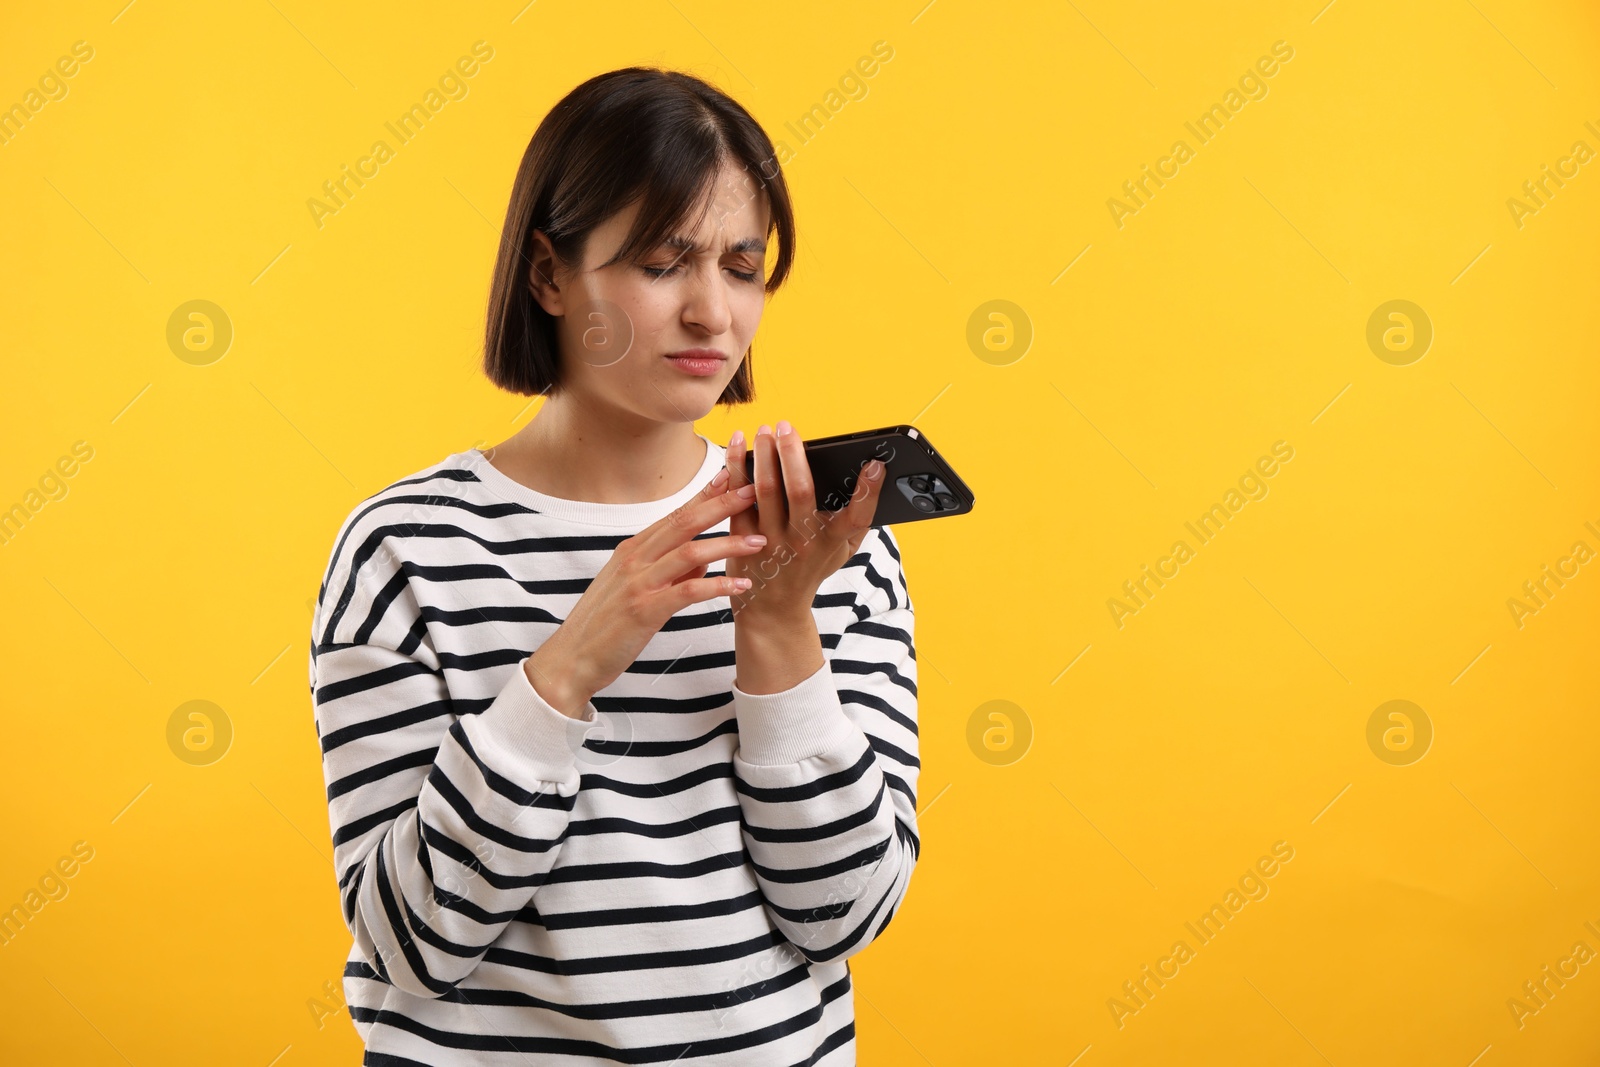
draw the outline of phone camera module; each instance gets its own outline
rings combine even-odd
[[[920,513],[933,514],[959,510],[960,502],[936,474],[920,473],[900,477],[896,482],[898,489]]]

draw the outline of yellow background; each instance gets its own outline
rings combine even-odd
[[[535,412],[478,372],[488,274],[516,162],[547,108],[590,74],[638,62],[685,68],[732,92],[788,148],[802,247],[793,283],[773,299],[756,343],[757,404],[699,425],[711,437],[788,416],[807,437],[911,420],[953,461],[980,499],[971,517],[899,527],[919,622],[922,856],[904,911],[854,966],[862,1063],[1581,1064],[1600,1048],[1600,964],[1590,962],[1520,1028],[1506,1003],[1600,927],[1595,710],[1600,563],[1590,562],[1519,629],[1506,602],[1580,540],[1600,550],[1596,345],[1600,163],[1593,161],[1519,228],[1506,203],[1600,124],[1599,16],[1591,4],[1476,0],[1226,5],[861,3],[830,10],[717,3],[404,5],[340,13],[298,0],[226,5],[107,2],[12,11],[0,40],[0,105],[16,101],[79,39],[95,54],[0,153],[4,219],[0,508],[20,503],[77,440],[95,453],[0,551],[6,680],[0,908],[18,903],[78,840],[95,853],[0,954],[0,1061],[22,1064],[355,1064],[361,1047],[346,1015],[315,1016],[346,956],[306,674],[310,611],[338,523],[364,496],[455,451],[505,437]],[[320,230],[305,205],[479,39],[495,53],[448,106]],[[226,356],[204,367],[178,360],[164,338],[173,309],[194,298],[216,302],[236,330]],[[1393,298],[1423,307],[1436,334],[1423,359],[1394,367],[1367,348],[1367,317]],[[167,746],[167,720],[187,700],[215,702],[235,731],[224,759],[192,767]],[[1393,698],[1420,705],[1435,734],[1421,761],[1391,766],[1367,746],[1368,717]],[[1184,530],[1280,439],[1295,453],[1208,546]],[[1280,39],[1295,53],[1209,145],[1184,130]],[[1279,840],[1295,854],[1209,946],[1185,931]],[[968,318],[988,300],[1013,301],[1032,323],[1032,346],[988,362],[967,345]],[[1033,735],[1025,755],[997,767],[967,740],[973,713],[994,699],[1015,703]],[[882,39],[894,55],[804,146],[786,130]],[[1183,537],[1197,555],[1120,629],[1105,603]],[[1196,155],[1120,229],[1105,203],[1181,138]],[[1120,1028],[1106,1002],[1182,938],[1196,956]]]

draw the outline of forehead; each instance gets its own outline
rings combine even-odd
[[[711,237],[721,234],[724,241],[737,240],[755,235],[759,246],[765,246],[758,236],[765,233],[770,206],[760,184],[740,165],[725,163],[713,178],[710,200],[699,221],[678,237],[693,235],[697,243],[703,246]],[[670,240],[666,242],[680,247],[683,242]]]
[[[692,217],[663,239],[656,247],[676,250],[679,254],[745,252],[764,253],[770,220],[770,205],[763,189],[751,174],[736,162],[723,164],[710,180],[710,189],[701,191],[707,197],[701,214]],[[642,203],[637,199],[597,227],[585,247],[585,261],[591,265],[607,263],[617,253],[637,218]]]

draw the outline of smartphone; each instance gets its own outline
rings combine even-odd
[[[857,489],[860,469],[874,457],[885,464],[885,475],[872,525],[887,525],[968,513],[975,507],[975,495],[922,433],[909,423],[804,441],[804,445],[819,510],[836,511],[846,506]],[[747,477],[754,480],[754,450],[746,451],[745,466]]]

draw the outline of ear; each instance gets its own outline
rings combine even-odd
[[[547,235],[539,230],[534,230],[530,237],[530,264],[528,282],[533,297],[547,313],[554,317],[566,315],[564,295],[557,282],[558,259]]]

